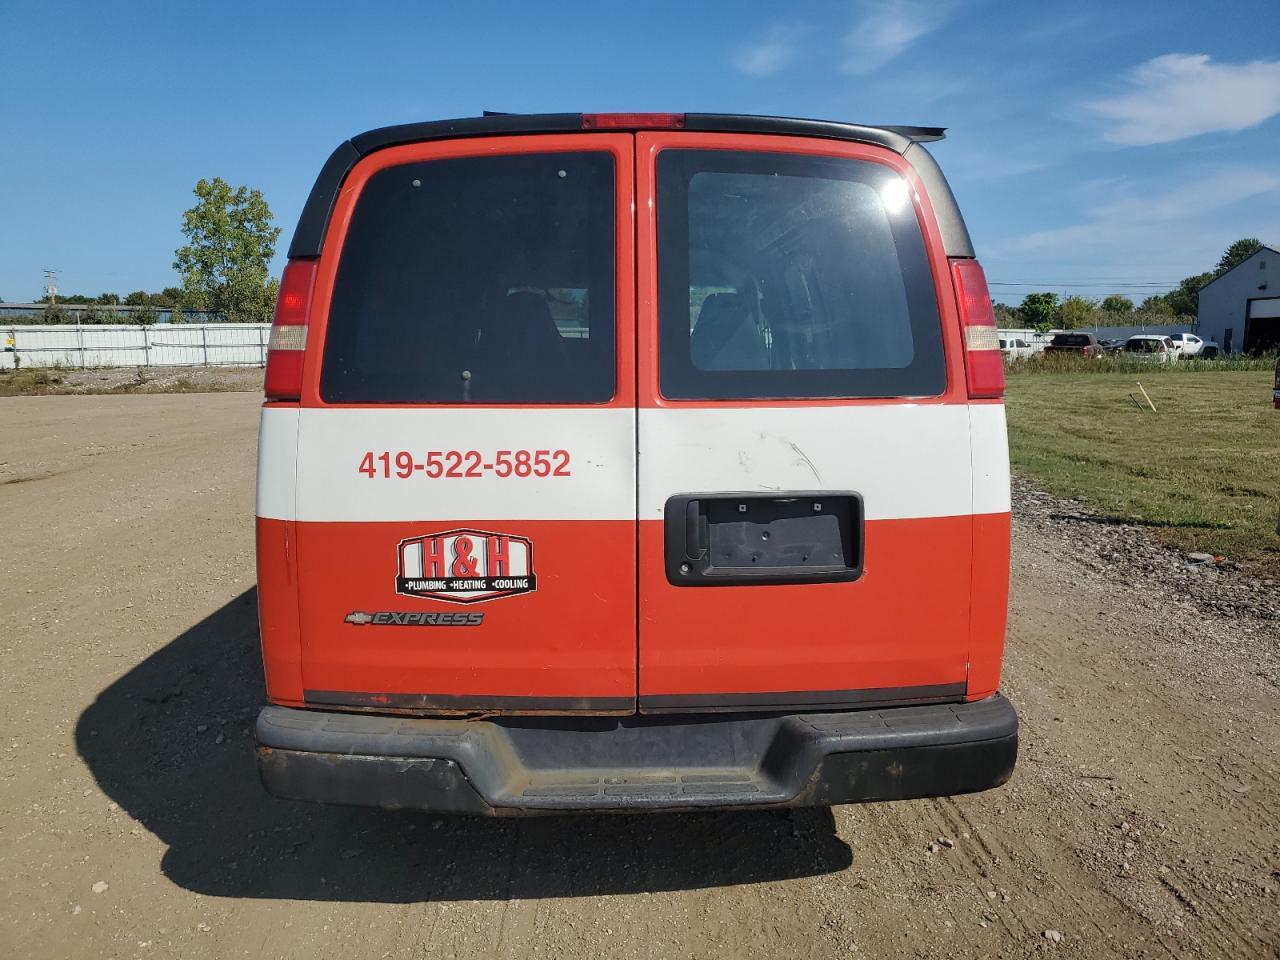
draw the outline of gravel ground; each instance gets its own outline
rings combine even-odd
[[[1095,521],[1079,508],[1018,485],[1015,498],[1014,572],[1004,689],[1022,716],[1022,757],[1008,786],[972,796],[812,811],[487,821],[303,805],[269,799],[256,782],[248,732],[262,695],[257,644],[251,522],[257,396],[225,394],[0,399],[0,648],[6,665],[0,676],[0,956],[65,958],[382,957],[963,957],[1276,957],[1280,948],[1280,825],[1280,738],[1275,585],[1248,582],[1229,569],[1188,569],[1185,559],[1149,542],[1142,531]]]
[[[1115,521],[1095,513],[1076,501],[1057,498],[1038,490],[1025,480],[1015,477],[1013,487],[1019,536],[1032,536],[1038,543],[1055,545],[1085,579],[1103,589],[1112,584],[1115,603],[1128,607],[1129,615],[1168,642],[1183,646],[1189,656],[1204,660],[1206,668],[1225,667],[1231,674],[1247,668],[1274,686],[1278,684],[1277,659],[1280,655],[1280,581],[1249,576],[1236,569],[1230,559],[1200,554],[1185,554],[1156,542],[1142,527]],[[1216,655],[1224,650],[1232,653],[1229,662]],[[1198,629],[1186,629],[1193,622]]]

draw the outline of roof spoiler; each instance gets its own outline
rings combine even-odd
[[[938,127],[905,126],[895,125],[886,125],[879,128],[896,133],[916,143],[927,143],[940,141],[945,139],[947,128]]]
[[[405,124],[366,131],[339,145],[325,164],[305,204],[289,249],[289,258],[319,256],[334,203],[347,174],[361,158],[377,150],[406,143],[485,136],[585,132],[582,113],[541,114],[511,114],[487,110],[482,117]],[[691,131],[801,136],[860,142],[886,148],[906,158],[925,182],[938,218],[949,257],[973,257],[973,247],[948,185],[923,144],[943,140],[946,128],[913,126],[873,126],[820,120],[748,115],[684,113],[682,130]]]
[[[930,127],[910,125],[873,125],[876,129],[885,130],[899,135],[917,143],[927,143],[940,141],[945,139],[947,127]],[[500,111],[484,110],[481,117],[501,117],[520,116],[520,114],[509,111]]]

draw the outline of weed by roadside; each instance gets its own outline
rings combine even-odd
[[[1042,374],[1105,374],[1128,373],[1156,376],[1197,373],[1274,370],[1279,353],[1252,355],[1236,354],[1209,359],[1190,357],[1167,363],[1145,361],[1114,354],[1093,358],[1075,354],[1043,353],[1031,357],[1014,360],[1007,365],[1007,372],[1011,377]]]
[[[24,367],[16,370],[0,370],[0,398],[51,395],[188,393],[258,391],[262,388],[262,369],[258,367],[139,368],[102,368],[76,369],[57,367]]]
[[[54,367],[44,368],[20,368],[0,372],[0,396],[13,396],[36,395],[67,392],[63,389],[64,381],[61,369]]]

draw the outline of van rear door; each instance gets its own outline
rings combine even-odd
[[[299,415],[295,506],[303,680],[306,704],[437,713],[633,713],[636,687],[633,139],[628,133],[457,139],[392,147],[368,155],[351,171],[336,201],[318,268]]]
[[[773,709],[955,700],[965,696],[970,612],[973,518],[970,418],[956,309],[944,250],[925,190],[912,168],[895,153],[867,145],[810,139],[681,131],[637,134],[639,289],[639,478],[640,578],[639,709],[643,712]]]

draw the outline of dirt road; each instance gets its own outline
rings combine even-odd
[[[251,394],[43,397],[0,400],[0,646],[4,653],[0,797],[0,957],[595,957],[1278,956],[1280,939],[1280,690],[1277,686],[1278,621],[1263,619],[1275,585],[1260,587],[1262,614],[1215,615],[1212,605],[1170,597],[1163,576],[1127,585],[1123,572],[1103,578],[1087,521],[1065,532],[1051,502],[1033,499],[1017,507],[1014,590],[1005,689],[1023,716],[1022,759],[1010,785],[988,794],[942,800],[783,813],[478,821],[293,804],[269,799],[256,783],[247,731],[262,697],[256,638],[251,514],[257,397]]]

